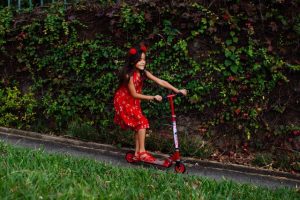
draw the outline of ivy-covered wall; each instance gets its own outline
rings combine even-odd
[[[146,40],[151,44],[147,56],[147,69],[156,75],[178,87],[188,89],[189,97],[176,100],[177,111],[189,119],[200,123],[188,124],[193,132],[198,129],[208,134],[231,134],[247,140],[263,135],[278,133],[283,134],[299,129],[299,116],[293,123],[281,124],[281,130],[276,132],[279,127],[268,125],[273,122],[263,117],[271,110],[283,107],[270,101],[271,95],[279,85],[289,84],[288,75],[299,74],[299,64],[297,60],[299,52],[300,33],[299,29],[300,17],[297,13],[287,13],[275,3],[260,5],[253,3],[241,3],[234,1],[211,3],[195,1],[174,1],[167,3],[160,1],[125,1],[121,3],[105,2],[93,4],[82,3],[66,8],[61,4],[53,4],[46,9],[37,8],[27,13],[18,13],[7,8],[0,9],[0,75],[0,125],[29,129],[37,131],[62,133],[81,128],[93,133],[89,139],[98,139],[108,132],[116,130],[113,121],[113,95],[117,85],[117,72],[124,64],[127,49],[141,40]],[[147,103],[143,104],[146,114],[155,125],[161,122],[160,116],[164,115],[168,116],[168,104]],[[165,95],[169,92],[150,83],[145,84],[144,93]],[[299,2],[293,1],[295,10],[300,8]],[[299,93],[295,92],[296,98]]]

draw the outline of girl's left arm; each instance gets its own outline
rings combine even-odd
[[[149,72],[150,71],[145,70],[145,73],[147,77],[148,78],[153,81],[157,83],[159,85],[163,87],[171,90],[175,92],[176,93],[183,93],[185,96],[187,93],[188,92],[184,89],[179,90],[179,89],[176,88],[168,82],[164,80],[160,79]]]

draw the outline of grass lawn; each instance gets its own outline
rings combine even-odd
[[[221,182],[189,175],[182,175],[169,172],[168,173],[152,169],[132,168],[121,168],[106,164],[101,163],[93,160],[76,158],[69,156],[45,153],[43,150],[33,150],[22,148],[16,148],[0,141],[0,195],[1,199],[69,199],[165,199],[214,199],[218,200],[223,199],[247,199],[251,200],[258,199],[278,199],[282,200],[295,199],[300,199],[300,193],[295,190],[285,189],[278,189],[274,190],[243,184],[239,184],[228,181],[221,181]]]

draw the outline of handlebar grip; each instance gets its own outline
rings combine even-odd
[[[180,92],[176,94],[176,96],[181,97],[185,96]]]
[[[162,101],[167,101],[169,99],[167,98],[169,97],[165,96],[163,98],[162,96]]]

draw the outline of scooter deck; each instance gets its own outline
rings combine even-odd
[[[170,168],[168,167],[172,166],[172,162],[170,160],[164,159],[165,160],[157,159],[156,157],[156,160],[152,162],[138,161],[137,163],[145,164],[149,165],[153,165],[164,168]]]
[[[159,169],[163,169],[170,168],[174,163],[175,165],[175,171],[178,173],[184,173],[186,170],[184,164],[179,161],[174,162],[174,156],[171,156],[168,158],[163,159],[157,158],[152,162],[147,162],[139,160],[134,159],[134,153],[135,152],[131,151],[126,154],[125,159],[130,163],[140,165],[144,165],[151,166],[155,167]]]
[[[163,160],[156,159],[153,163],[150,164],[163,165],[165,165],[163,164],[167,161]]]

